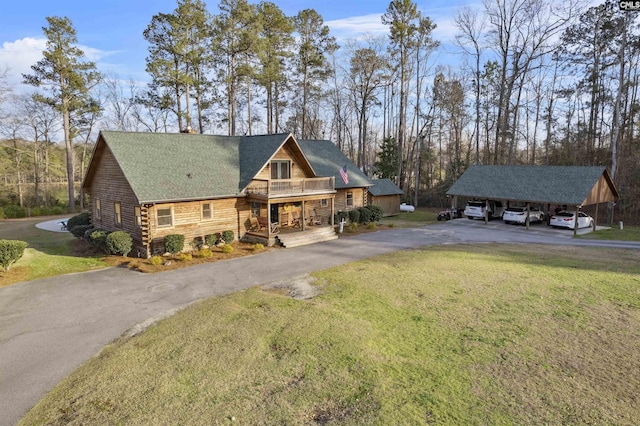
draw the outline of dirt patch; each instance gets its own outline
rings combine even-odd
[[[306,274],[301,276],[296,277],[281,281],[276,281],[263,286],[262,289],[266,291],[275,291],[282,292],[288,296],[298,300],[308,300],[321,294],[321,288],[313,283],[315,283],[317,279],[307,274]]]

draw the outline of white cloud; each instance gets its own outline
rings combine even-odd
[[[46,47],[46,39],[24,38],[13,42],[4,42],[0,48],[0,69],[8,68],[7,79],[9,84],[14,87],[22,83],[22,73],[29,74],[31,71],[31,66],[37,62],[42,58],[42,52]]]
[[[332,35],[339,39],[357,39],[362,37],[366,34],[375,35],[383,35],[388,34],[388,27],[381,22],[381,14],[369,14],[367,15],[357,16],[334,20],[325,21],[325,25],[329,27]]]

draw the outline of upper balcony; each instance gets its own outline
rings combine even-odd
[[[247,195],[257,196],[257,197],[270,199],[312,195],[335,192],[334,177],[321,177],[319,178],[289,179],[270,180],[264,179],[254,179],[248,187],[246,191]]]

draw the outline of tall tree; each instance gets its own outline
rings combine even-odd
[[[396,59],[396,63],[399,70],[399,83],[400,89],[397,133],[398,169],[397,177],[399,186],[406,189],[404,179],[404,148],[407,124],[408,83],[409,83],[410,54],[415,45],[415,40],[418,30],[418,24],[421,14],[417,9],[417,5],[410,0],[393,0],[389,5],[386,12],[382,17],[382,23],[389,26],[390,32],[391,49],[390,56]]]
[[[335,37],[331,36],[329,27],[325,25],[322,17],[314,9],[306,9],[299,12],[294,19],[294,27],[299,36],[298,45],[295,58],[301,96],[300,105],[300,136],[304,139],[313,135],[312,130],[317,122],[317,117],[311,117],[309,104],[313,101],[317,102],[321,92],[321,83],[326,82],[331,74],[332,67],[326,56],[331,55],[338,47]]]
[[[45,92],[37,96],[39,100],[55,108],[62,116],[63,129],[65,144],[69,202],[69,208],[71,212],[75,212],[74,168],[73,159],[73,149],[71,116],[74,111],[80,110],[93,102],[90,96],[90,91],[99,82],[101,75],[97,72],[94,62],[84,61],[84,52],[74,45],[77,41],[76,31],[68,17],[47,17],[49,26],[43,28],[47,41],[46,49],[43,53],[43,58],[31,67],[33,74],[23,74],[24,83],[43,88]]]

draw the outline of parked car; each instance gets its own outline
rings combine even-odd
[[[463,214],[469,219],[480,218],[485,218],[485,210],[488,203],[488,219],[490,220],[494,218],[501,218],[503,213],[503,209],[501,201],[483,201],[468,201]]]
[[[526,224],[526,211],[527,211],[526,207],[510,207],[504,210],[503,217],[503,221],[508,224],[510,223],[517,224]],[[544,212],[537,208],[533,208],[529,207],[529,223],[535,223],[533,222],[539,223],[543,222],[545,217]]]
[[[461,218],[462,216],[462,212],[460,209],[456,208],[446,208],[446,209],[439,212],[437,217],[437,221],[448,220],[455,218]]]
[[[572,229],[574,228],[576,212],[574,211],[562,211],[551,216],[550,221],[550,226],[557,227],[564,227]],[[583,212],[578,212],[578,228],[585,228],[592,227],[594,222],[592,217]]]

